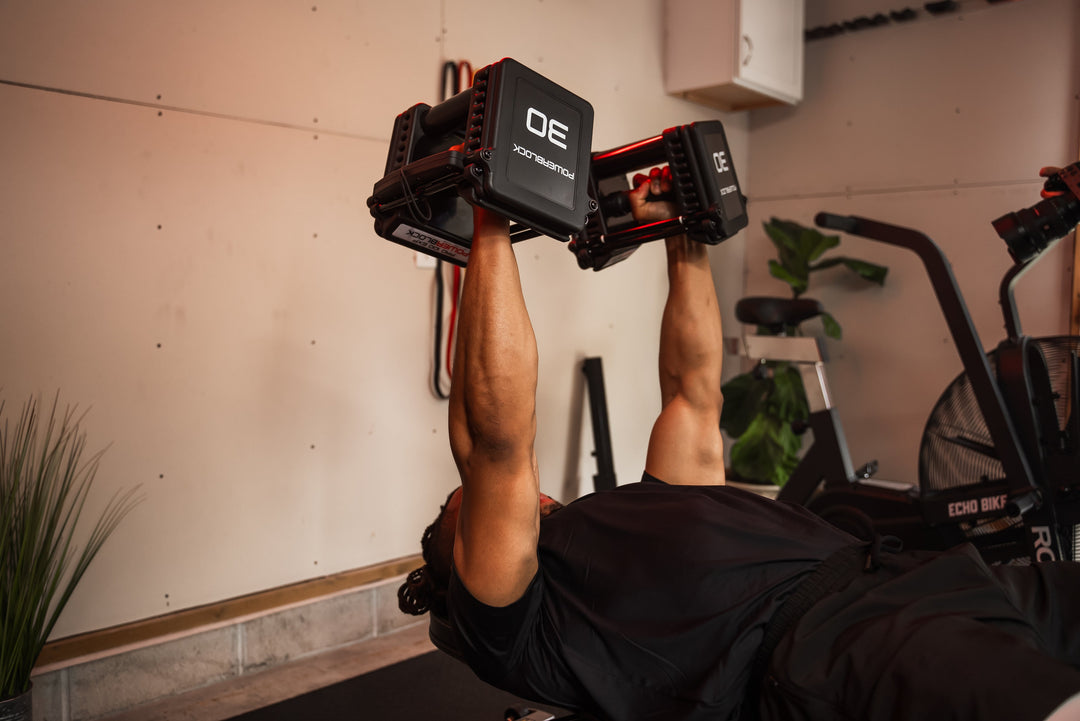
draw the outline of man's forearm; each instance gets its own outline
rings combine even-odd
[[[481,602],[499,607],[520,598],[537,569],[536,547],[539,529],[539,485],[534,452],[537,355],[535,339],[521,289],[518,271],[505,220],[477,208],[474,235],[463,293],[458,333],[457,360],[453,372],[450,405],[450,440],[463,488],[454,545],[454,565],[467,589]]]
[[[470,446],[481,443],[494,449],[527,443],[531,446],[535,433],[535,395],[537,375],[537,354],[535,338],[520,285],[520,278],[505,219],[478,209],[472,246],[462,294],[451,395],[451,431],[467,436]]]
[[[666,240],[668,263],[669,291],[661,329],[660,377],[662,397],[665,404],[679,392],[694,404],[704,403],[719,406],[722,359],[722,336],[721,319],[706,246],[683,236],[676,236]]]

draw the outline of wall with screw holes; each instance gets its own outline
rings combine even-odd
[[[767,274],[767,261],[775,252],[761,228],[761,222],[775,215],[809,224],[818,211],[858,215],[920,230],[936,240],[948,256],[984,346],[993,348],[1005,335],[998,303],[998,283],[1012,261],[989,221],[1040,201],[1039,167],[1077,161],[1080,136],[1080,6],[1070,0],[1025,0],[995,4],[972,0],[956,3],[960,11],[931,17],[920,3],[834,0],[807,3],[807,28],[836,25],[860,16],[914,8],[915,19],[807,42],[804,102],[795,108],[765,109],[751,112],[751,173],[754,179],[747,243],[747,293],[787,295],[789,288]],[[890,268],[885,288],[868,287],[833,269],[813,278],[807,296],[820,299],[844,327],[843,341],[825,341],[828,374],[854,462],[880,461],[879,478],[916,483],[918,449],[923,428],[939,395],[962,367],[920,261],[910,252],[846,236],[837,252],[885,264]],[[1035,336],[1068,333],[1073,265],[1073,236],[1058,244],[1022,282],[1017,295],[1025,331]],[[806,329],[820,334],[820,325],[810,321]]]
[[[433,273],[416,269],[411,252],[375,237],[365,201],[383,168],[394,116],[416,102],[436,102],[442,61],[468,59],[476,68],[510,55],[591,101],[597,113],[594,146],[599,150],[651,136],[668,126],[723,116],[739,169],[747,167],[747,115],[727,116],[663,95],[660,0],[590,3],[556,0],[488,4],[479,0],[159,2],[0,3],[0,389],[11,411],[33,392],[90,409],[85,425],[92,450],[108,445],[89,514],[120,488],[142,483],[146,501],[127,519],[91,568],[54,634],[57,638],[416,553],[421,532],[456,481],[446,439],[445,406],[429,392]],[[619,481],[637,480],[659,398],[655,380],[656,337],[666,288],[661,249],[647,247],[616,268],[597,274],[579,271],[571,254],[556,241],[537,239],[518,246],[523,278],[541,349],[538,450],[545,492],[566,499],[588,489],[594,471],[578,363],[589,354],[603,356]],[[728,309],[741,292],[742,244],[738,239],[713,250]]]

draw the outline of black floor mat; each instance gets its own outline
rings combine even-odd
[[[534,704],[526,704],[514,696],[498,690],[480,681],[466,666],[440,652],[431,652],[310,693],[234,717],[228,721],[414,721],[420,719],[437,719],[441,721],[502,721],[504,708],[514,706],[539,707]],[[539,706],[559,716],[566,714],[560,710]]]

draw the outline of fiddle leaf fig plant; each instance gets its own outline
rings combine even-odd
[[[824,235],[815,228],[803,226],[792,221],[773,218],[762,226],[777,250],[777,259],[769,261],[770,275],[789,284],[794,298],[802,296],[809,288],[810,274],[838,266],[844,266],[862,278],[879,286],[884,284],[887,267],[845,256],[836,257],[820,260],[823,254],[839,245],[841,237]],[[842,336],[842,328],[830,313],[822,313],[821,317],[826,335],[839,340]]]
[[[752,372],[736,376],[723,386],[724,402],[720,426],[737,440],[731,447],[731,464],[736,480],[782,486],[793,472],[798,463],[803,438],[796,430],[797,423],[805,423],[809,414],[801,379],[796,368],[788,363],[769,361],[758,365]]]
[[[49,415],[43,419],[36,397],[28,400],[16,420],[4,416],[4,401],[0,400],[0,588],[0,701],[26,692],[30,686],[31,671],[57,621],[85,571],[111,533],[139,501],[138,486],[113,496],[98,516],[87,537],[82,536],[80,522],[103,451],[84,458],[86,438],[73,408],[59,413],[55,398]]]
[[[809,413],[805,391],[797,368],[788,362],[764,360],[751,371],[732,378],[722,388],[724,399],[720,424],[723,430],[736,439],[731,448],[731,472],[734,480],[783,486],[797,467]],[[871,284],[884,285],[887,267],[845,256],[822,258],[824,254],[840,245],[840,236],[826,236],[816,229],[788,220],[772,218],[762,226],[777,250],[777,257],[769,261],[769,274],[788,284],[793,298],[799,298],[808,290],[812,273],[840,266],[845,267]],[[842,338],[841,326],[831,314],[823,311],[820,315],[826,336],[836,339]],[[779,329],[758,327],[758,334],[802,335],[801,324],[796,323]]]

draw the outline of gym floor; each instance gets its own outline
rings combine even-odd
[[[302,695],[435,650],[427,636],[427,624],[419,624],[387,636],[284,664],[264,672],[220,683],[105,718],[99,721],[222,721]]]
[[[477,721],[502,719],[505,708],[537,707],[482,683],[467,667],[436,650],[427,638],[427,624],[423,623],[383,637],[317,655],[113,715],[98,721],[282,721],[302,718],[311,721],[346,721],[375,718],[381,721],[412,721],[436,710],[445,721]],[[547,707],[547,711],[563,717],[568,711]]]

